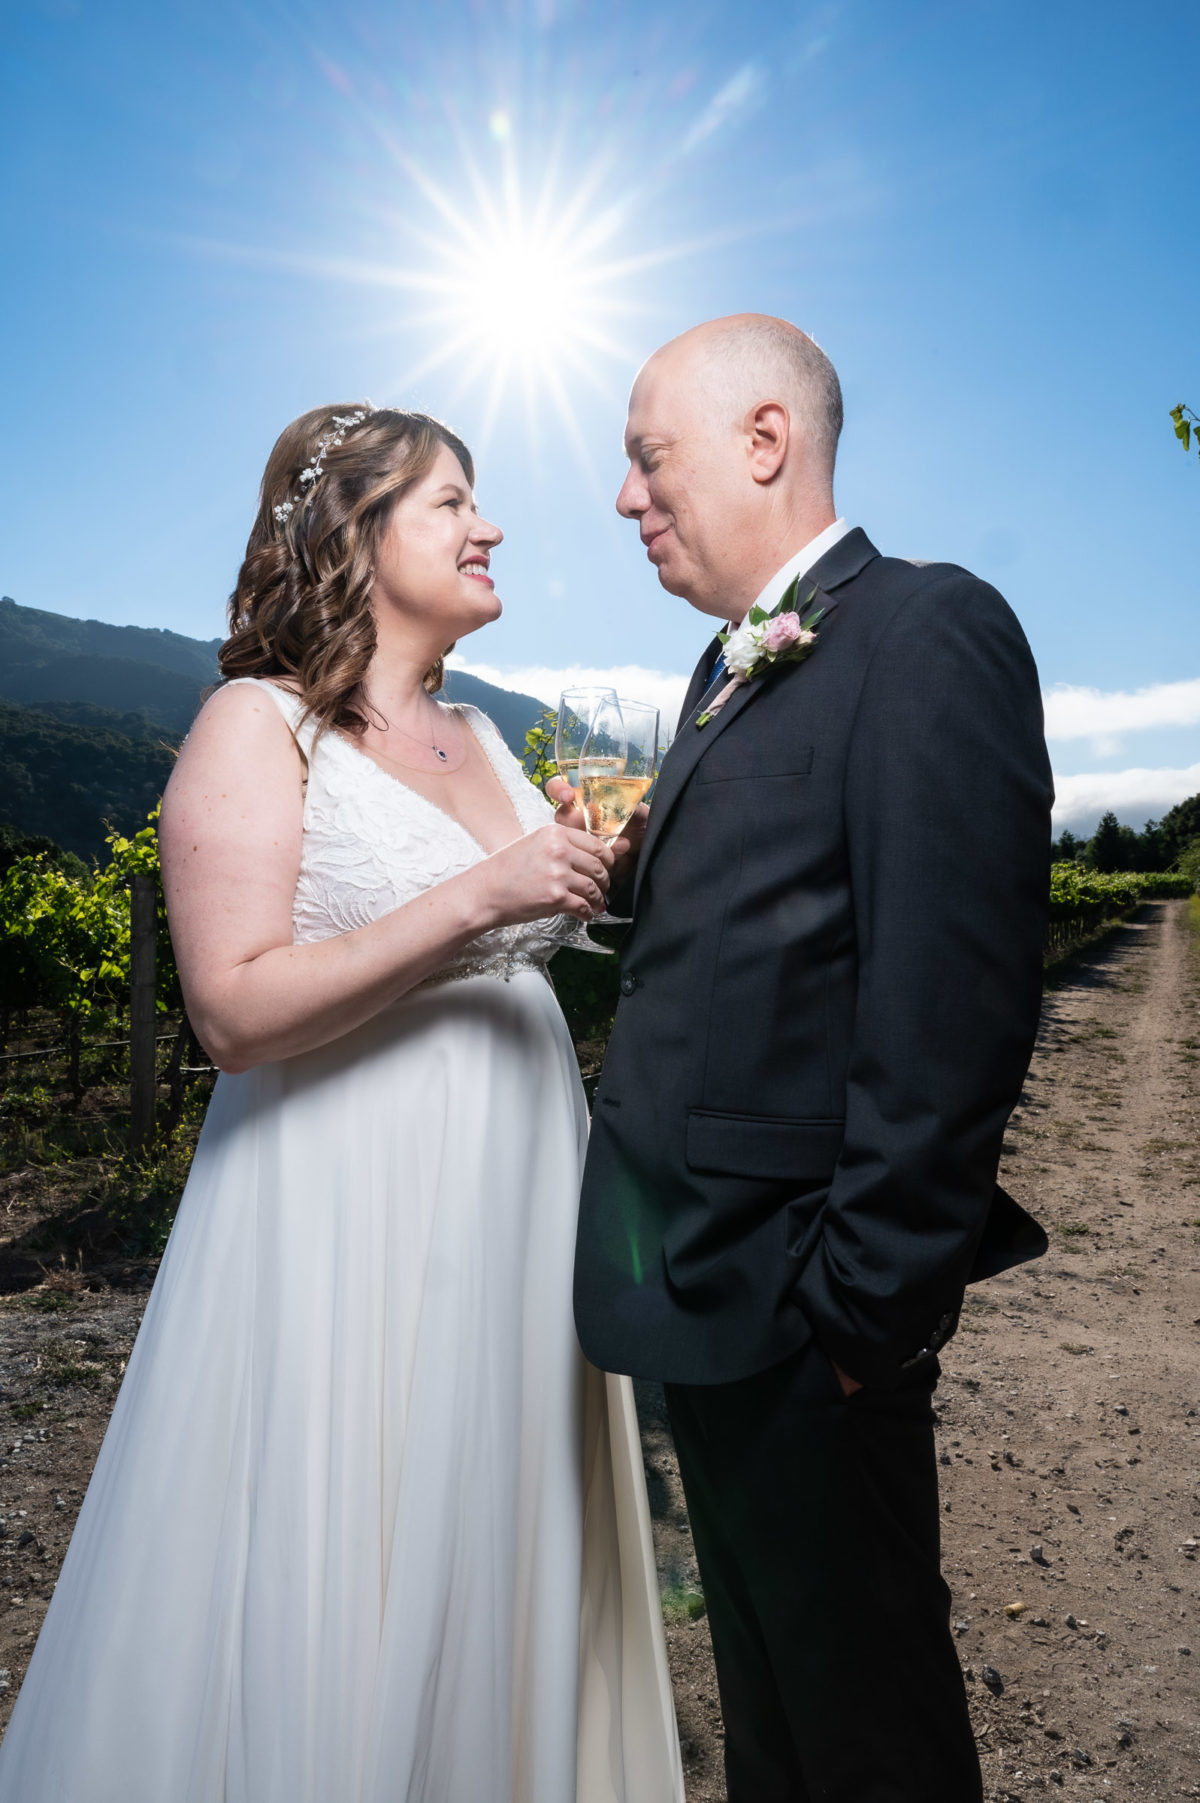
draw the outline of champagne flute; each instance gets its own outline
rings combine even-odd
[[[659,756],[659,710],[648,704],[616,699],[601,701],[594,714],[592,728],[579,756],[578,775],[586,828],[592,835],[610,845],[618,836],[654,782]],[[596,924],[621,924],[621,919],[606,912],[595,917]]]
[[[558,774],[575,787],[580,755],[591,731],[593,718],[600,704],[617,702],[616,690],[607,687],[593,686],[568,689],[560,695],[555,732],[555,760]],[[609,955],[613,949],[590,940],[584,923],[569,915],[557,916],[555,936],[561,946]]]
[[[580,754],[590,732],[596,711],[602,702],[617,702],[616,689],[600,686],[567,689],[560,695],[555,734],[555,758],[558,774],[570,783],[573,788],[577,786],[577,773]]]

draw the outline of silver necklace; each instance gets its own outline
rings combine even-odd
[[[448,753],[437,745],[435,736],[431,741],[429,747],[443,764],[448,763]],[[424,739],[412,734],[395,722],[389,722],[389,729],[393,726],[404,736],[408,737],[414,742],[424,744]]]

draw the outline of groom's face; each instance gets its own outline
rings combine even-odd
[[[639,374],[631,395],[624,447],[631,466],[616,501],[618,513],[638,523],[643,544],[665,590],[686,599],[701,612],[723,619],[731,616],[731,582],[738,581],[741,513],[749,483],[743,439],[717,406],[695,358],[672,347],[651,359]]]

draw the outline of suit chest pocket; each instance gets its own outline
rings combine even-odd
[[[710,783],[807,776],[812,773],[814,761],[813,745],[765,746],[737,733],[735,723],[701,758],[696,768],[695,782]]]

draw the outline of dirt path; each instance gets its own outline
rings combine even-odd
[[[1028,1088],[1007,1140],[1002,1181],[1045,1224],[1053,1242],[1047,1258],[971,1291],[961,1330],[944,1356],[938,1399],[945,1567],[990,1803],[1044,1794],[1099,1799],[1200,1797],[1200,1275],[1200,966],[1182,902],[1149,906],[1049,990]],[[676,1620],[668,1636],[691,1803],[722,1803],[720,1719],[706,1624]],[[672,1582],[695,1580],[678,1480],[660,1405],[648,1386],[642,1401],[661,1569]]]
[[[1028,1089],[1010,1135],[1002,1179],[1051,1231],[1048,1258],[973,1291],[939,1391],[945,1565],[991,1803],[1049,1793],[1087,1800],[1200,1798],[1200,1188],[1200,964],[1183,903],[1149,906],[1051,989]],[[93,1294],[68,1277],[0,1303],[0,1718],[5,1721],[32,1647],[138,1322],[151,1272]],[[660,1396],[645,1385],[639,1395],[690,1803],[721,1803],[720,1712],[692,1553]],[[44,1212],[41,1176],[28,1170],[0,1183],[0,1251]]]

